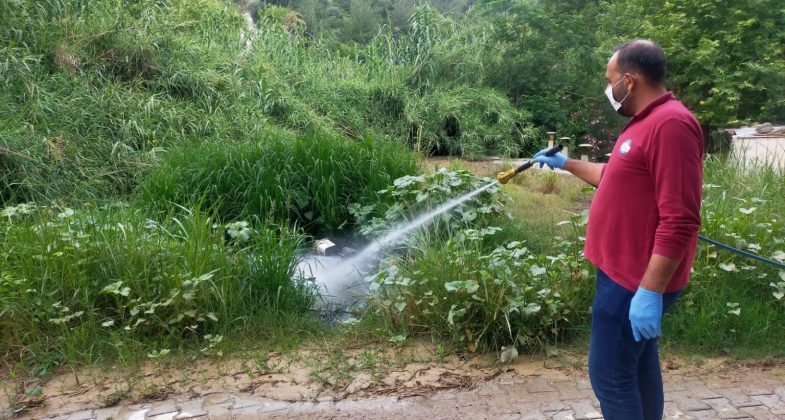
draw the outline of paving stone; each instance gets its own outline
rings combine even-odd
[[[745,395],[752,397],[752,396],[765,395],[774,395],[774,391],[770,389],[763,388],[757,387],[753,387],[743,386],[742,388]]]
[[[569,404],[573,411],[574,411],[576,420],[587,420],[600,419],[604,416],[592,405],[592,400],[588,399],[582,400],[569,402]]]
[[[72,413],[71,413],[65,418],[68,420],[81,420],[94,419],[95,415],[94,410],[90,409],[92,410],[84,410]]]
[[[568,410],[570,410],[570,407],[560,401],[553,402],[541,402],[540,405],[539,410],[547,415],[557,412]]]
[[[761,401],[754,400],[750,397],[741,393],[738,388],[726,388],[724,389],[718,389],[717,392],[727,399],[729,400],[730,404],[738,409],[745,407],[752,407],[762,405]]]
[[[711,419],[715,420],[720,418],[718,413],[712,409],[707,409],[709,410],[689,411],[687,412],[690,416],[696,419]]]
[[[772,420],[777,419],[782,417],[776,416],[771,413],[766,406],[761,405],[756,407],[744,407],[739,410],[749,414],[753,418],[757,420]]]
[[[685,391],[687,390],[687,386],[681,383],[672,383],[666,382],[664,385],[664,389],[666,393],[671,392],[681,391]]]
[[[682,419],[680,420],[689,419],[693,419],[694,417],[678,409],[679,408],[670,407],[666,404],[663,416],[664,419]]]
[[[574,411],[568,409],[566,410],[558,411],[553,413],[548,417],[549,419],[558,420],[574,420],[576,419]]]
[[[223,404],[217,404],[208,406],[203,408],[207,413],[208,417],[212,419],[216,417],[231,417],[231,408],[230,410],[231,404],[229,403],[225,403]]]
[[[599,405],[593,395],[589,381],[585,377],[575,380],[549,380],[530,376],[525,378],[485,383],[472,390],[446,390],[427,396],[400,399],[393,397],[357,397],[335,401],[331,396],[324,396],[319,401],[299,402],[286,402],[254,397],[246,393],[220,393],[183,401],[170,400],[152,404],[140,404],[91,410],[55,417],[59,420],[71,418],[77,420],[95,419],[105,420],[109,418],[137,420],[194,419],[227,420],[231,419],[324,418],[355,418],[429,420],[458,418],[501,419],[557,419],[590,420],[601,418]],[[690,419],[785,419],[785,381],[770,372],[757,372],[741,382],[736,375],[730,379],[712,374],[700,379],[674,379],[666,385],[664,418],[685,420]]]
[[[290,404],[283,402],[263,402],[259,411],[261,413],[271,413],[273,412],[289,410]]]
[[[457,394],[453,392],[442,391],[434,394],[427,399],[435,401],[451,400],[454,400],[458,398]]]
[[[174,420],[178,413],[177,411],[173,412],[170,412],[161,414],[154,416],[149,416],[148,415],[147,420]]]
[[[260,406],[262,403],[262,401],[258,400],[239,398],[235,397],[233,402],[231,406],[231,410],[237,410],[249,407]]]
[[[522,383],[514,383],[500,386],[502,393],[508,396],[508,398],[516,404],[520,405],[522,403],[528,403],[536,400],[536,396],[529,393],[529,392],[526,388],[526,384]]]
[[[744,412],[738,411],[740,412],[734,413],[725,413],[721,414],[716,418],[723,419],[751,419],[750,415]]]
[[[259,416],[260,414],[261,405],[250,405],[237,408],[233,408],[230,410],[232,418],[250,416],[250,417]]]
[[[698,382],[689,387],[688,390],[693,398],[702,400],[707,399],[718,398],[722,397],[722,396],[710,389],[702,382]]]
[[[748,400],[750,401],[735,403],[737,402],[732,402],[733,405],[738,409],[750,407],[757,407],[763,405],[761,402],[753,400]]]
[[[547,383],[547,381],[542,380],[534,380],[526,383],[526,390],[530,393],[535,393],[554,392],[557,390]]]
[[[217,394],[213,394],[201,398],[203,408],[214,405],[218,405],[222,404],[231,403],[233,400],[230,394],[226,393],[221,393]]]
[[[711,410],[711,407],[705,403],[701,401],[690,398],[686,398],[672,402],[684,411],[689,412],[698,411]]]
[[[691,399],[689,392],[685,390],[681,391],[677,391],[665,392],[664,396],[664,400],[666,403],[678,401],[684,399]]]
[[[136,409],[134,410],[129,412],[126,417],[126,420],[145,420],[146,416],[146,413],[150,411],[150,410],[149,406],[145,408]]]
[[[480,386],[477,390],[476,395],[480,396],[484,396],[497,395],[502,392],[502,387],[496,384],[492,383],[491,384],[487,384]]]
[[[554,381],[550,383],[556,390],[562,400],[582,399],[589,396],[586,391],[578,389],[574,381]]]
[[[166,401],[158,403],[152,405],[150,411],[147,412],[146,417],[155,417],[160,415],[167,414],[174,412],[175,416],[179,411],[178,407],[174,401]]]
[[[501,393],[498,396],[487,397],[484,402],[488,408],[486,412],[489,413],[507,414],[512,413],[521,413],[521,405],[526,405],[517,400],[512,400],[507,394]]]
[[[178,404],[180,411],[176,419],[189,419],[196,418],[201,416],[205,416],[209,413],[204,409],[202,408],[204,401],[200,399],[195,399],[182,402]]]
[[[589,380],[587,379],[579,379],[574,383],[576,383],[576,387],[580,390],[588,390],[593,392],[593,389]]]
[[[778,415],[785,415],[785,404],[776,394],[769,395],[755,395],[750,398],[757,400],[761,402],[771,410],[771,414]]]
[[[108,407],[104,408],[98,409],[94,411],[94,419],[99,420],[118,419],[120,411],[121,411],[121,407]]]
[[[720,415],[720,418],[742,418],[746,416],[746,414],[738,410],[737,407],[733,406],[729,400],[725,398],[716,398],[712,399],[705,399],[701,401],[712,407],[711,408],[715,411]]]

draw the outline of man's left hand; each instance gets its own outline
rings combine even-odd
[[[639,287],[631,301],[629,316],[633,334],[635,341],[640,341],[642,336],[645,339],[652,339],[662,336],[661,323],[663,300],[662,294]]]

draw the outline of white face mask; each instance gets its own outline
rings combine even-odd
[[[612,85],[609,83],[605,89],[605,93],[614,109],[617,113],[621,107],[623,102],[628,96],[630,92],[628,91],[626,95],[620,101],[616,101],[613,95],[612,89],[622,81],[626,75],[626,73],[619,81]]]

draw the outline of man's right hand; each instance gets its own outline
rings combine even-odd
[[[547,165],[553,169],[564,169],[564,167],[569,158],[565,155],[559,152],[551,156],[545,156],[544,153],[549,149],[547,148],[540,151],[534,155],[533,160],[539,163],[541,169],[543,165]]]

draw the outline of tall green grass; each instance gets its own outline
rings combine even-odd
[[[781,344],[785,338],[785,300],[775,298],[778,288],[771,286],[783,281],[781,270],[700,242],[690,283],[671,316],[666,318],[666,333],[670,332],[673,345],[713,352],[749,355],[783,354]],[[702,216],[702,233],[711,238],[770,259],[785,261],[785,185],[782,174],[767,166],[745,167],[742,163],[711,156],[705,164]]]
[[[138,191],[141,202],[159,210],[166,210],[174,204],[183,205],[197,200],[214,209],[223,220],[231,220],[242,217],[272,218],[276,220],[288,220],[315,233],[333,233],[344,227],[352,226],[346,205],[353,202],[370,203],[380,200],[377,192],[388,186],[395,178],[416,173],[417,166],[412,154],[395,142],[368,137],[359,141],[316,135],[292,136],[276,132],[252,142],[237,142],[226,145],[210,142],[199,145],[179,148],[166,154],[158,168],[151,172]]]
[[[313,285],[293,280],[294,266],[298,261],[304,236],[284,224],[273,226],[257,221],[244,227],[220,225],[207,213],[196,210],[173,215],[160,223],[147,218],[142,212],[120,205],[86,206],[77,209],[27,206],[6,207],[0,226],[0,245],[4,250],[0,266],[0,328],[5,332],[0,339],[0,352],[8,362],[20,360],[28,366],[49,367],[65,364],[91,363],[101,360],[137,360],[146,354],[175,349],[213,354],[222,350],[221,337],[236,338],[265,336],[264,325],[282,321],[286,314],[303,316],[316,299]]]

